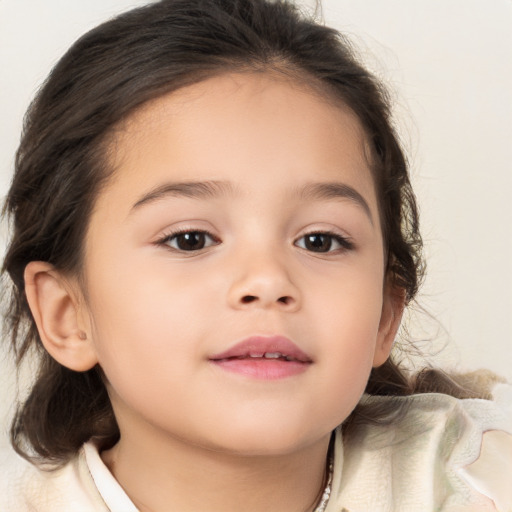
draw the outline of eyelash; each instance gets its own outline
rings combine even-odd
[[[156,245],[165,246],[171,250],[186,253],[191,253],[198,252],[212,246],[217,245],[222,242],[214,235],[207,230],[191,229],[182,229],[167,234],[160,239],[156,241]],[[353,242],[349,239],[331,231],[313,231],[300,236],[294,243],[294,245],[308,252],[319,254],[323,254],[336,253],[353,250],[354,246]],[[186,249],[178,246],[174,247],[170,244],[175,242],[179,244],[178,238],[185,235],[192,235],[199,236],[201,241],[205,242],[207,237],[210,241],[207,245],[203,245],[196,249],[192,248]],[[308,244],[307,237],[324,237],[323,243],[327,244],[324,250],[317,250],[308,249]],[[339,247],[331,249],[334,241]],[[303,244],[298,243],[303,240]],[[311,239],[309,243],[314,243]]]

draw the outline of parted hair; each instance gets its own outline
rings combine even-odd
[[[162,0],[130,11],[102,24],[80,38],[55,66],[26,113],[22,138],[16,155],[13,181],[4,206],[4,213],[10,220],[11,234],[4,263],[5,335],[20,366],[27,356],[36,358],[37,372],[27,398],[20,403],[11,427],[11,442],[19,453],[30,460],[61,464],[73,456],[84,442],[93,437],[101,440],[106,448],[113,445],[120,435],[99,366],[85,372],[73,372],[49,357],[42,344],[24,292],[24,270],[29,261],[46,261],[65,273],[80,275],[84,254],[84,238],[95,199],[114,170],[108,167],[108,141],[116,126],[147,102],[183,87],[229,71],[279,71],[308,83],[352,110],[364,128],[371,155],[371,168],[377,192],[385,247],[388,280],[404,293],[407,303],[414,299],[423,274],[422,243],[419,231],[417,206],[411,186],[406,159],[391,121],[389,96],[380,83],[359,63],[349,41],[337,31],[324,25],[289,2],[258,0]],[[365,392],[370,394],[398,396],[427,391],[442,391],[461,397],[472,394],[443,373],[430,370],[411,376],[391,357],[384,365],[373,370]],[[360,421],[388,421],[399,412],[391,400],[379,408],[357,407],[345,424],[353,425]]]

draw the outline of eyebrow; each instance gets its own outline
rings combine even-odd
[[[358,191],[352,187],[346,184],[338,182],[322,182],[320,183],[309,183],[299,190],[299,196],[303,201],[312,200],[349,199],[364,210],[373,225],[373,217],[368,203]]]
[[[195,199],[210,199],[222,196],[234,194],[234,187],[229,181],[221,181],[211,180],[206,181],[172,182],[157,186],[138,199],[132,207],[131,211],[138,209],[142,206],[162,199],[168,197],[185,197]],[[373,217],[369,205],[362,195],[354,188],[346,184],[339,182],[319,182],[317,183],[309,183],[298,189],[297,194],[300,200],[305,201],[340,199],[349,199],[362,208],[373,225]]]
[[[160,200],[168,196],[175,197],[185,197],[195,199],[202,199],[215,198],[224,195],[228,195],[233,193],[233,187],[228,181],[191,181],[189,182],[167,183],[156,187],[143,195],[132,207],[132,211],[146,204]]]

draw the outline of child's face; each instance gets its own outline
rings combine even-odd
[[[115,177],[100,194],[90,222],[85,255],[86,308],[81,312],[89,342],[105,373],[122,436],[136,430],[139,436],[162,435],[204,447],[249,454],[285,452],[326,438],[331,430],[347,417],[363,393],[372,365],[383,363],[388,354],[402,305],[385,290],[383,244],[375,191],[365,154],[363,131],[353,114],[268,73],[219,76],[156,100],[130,119],[119,132],[114,146]],[[301,361],[257,359],[258,352],[280,352]],[[250,347],[230,349],[248,338]]]

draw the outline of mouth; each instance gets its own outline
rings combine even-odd
[[[253,336],[240,342],[223,352],[214,355],[209,358],[210,362],[221,369],[231,372],[258,379],[271,380],[294,376],[303,372],[314,362],[310,357],[289,339],[281,336]]]

